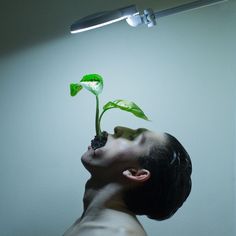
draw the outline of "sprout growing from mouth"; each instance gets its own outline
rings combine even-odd
[[[96,135],[94,139],[91,143],[92,143],[92,148],[95,149],[100,148],[98,147],[104,146],[107,140],[107,134],[105,131],[101,132],[101,120],[103,116],[106,111],[114,108],[118,108],[125,111],[129,112],[136,116],[145,120],[148,120],[147,116],[144,113],[135,103],[130,101],[119,99],[113,100],[115,101],[110,101],[103,106],[103,110],[100,114],[99,103],[99,93],[100,95],[103,89],[103,79],[100,75],[96,74],[89,74],[84,76],[83,77],[79,83],[71,83],[70,86],[70,92],[71,96],[75,96],[76,95],[84,88],[86,89],[95,95],[96,99],[96,106],[95,125]]]

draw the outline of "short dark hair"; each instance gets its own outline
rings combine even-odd
[[[130,210],[137,215],[147,215],[149,218],[157,220],[164,220],[170,218],[182,205],[189,195],[191,190],[191,180],[192,166],[190,158],[187,152],[178,140],[170,134],[164,133],[167,141],[163,144],[157,144],[152,147],[148,156],[139,157],[140,166],[150,171],[151,176],[142,186],[127,191],[124,195],[124,200],[129,210]]]

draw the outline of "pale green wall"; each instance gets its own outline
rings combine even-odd
[[[235,0],[223,4],[161,19],[155,28],[131,28],[123,22],[97,30],[77,35],[71,35],[66,31],[71,19],[67,18],[54,26],[64,26],[63,30],[56,27],[54,37],[48,33],[48,37],[32,38],[32,42],[26,39],[22,39],[25,43],[16,40],[15,50],[5,41],[1,41],[8,46],[0,60],[0,105],[1,109],[0,124],[0,185],[1,189],[0,200],[0,235],[5,236],[52,236],[61,235],[70,224],[81,214],[83,190],[88,175],[80,163],[80,156],[85,151],[94,132],[92,112],[95,104],[93,96],[85,92],[76,98],[69,97],[68,83],[79,80],[84,73],[100,73],[105,78],[105,86],[101,101],[105,103],[108,99],[121,98],[133,100],[142,107],[152,121],[148,123],[118,111],[110,111],[104,116],[103,127],[110,132],[116,124],[134,127],[145,127],[160,132],[164,131],[174,134],[184,145],[192,157],[193,167],[193,190],[188,200],[171,220],[160,222],[153,221],[144,217],[140,218],[149,236],[163,235],[168,236],[210,236],[234,236],[234,212],[235,198],[234,184],[235,130],[235,62],[236,42],[235,27],[236,17],[235,13],[236,7]],[[69,2],[59,3],[62,15],[64,5],[67,17],[70,13]],[[92,1],[79,1],[88,9]],[[50,29],[50,22],[45,22],[45,27]]]

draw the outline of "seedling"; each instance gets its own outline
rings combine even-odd
[[[142,110],[133,102],[125,100],[117,99],[113,101],[110,101],[103,106],[103,110],[100,114],[99,105],[99,94],[102,92],[103,88],[103,79],[100,75],[96,74],[89,74],[84,76],[83,77],[79,83],[71,83],[70,86],[70,92],[71,96],[74,96],[84,88],[86,89],[95,95],[96,99],[96,107],[95,124],[96,134],[95,138],[91,141],[92,147],[94,149],[96,149],[102,146],[104,146],[107,140],[107,134],[105,131],[101,132],[101,120],[103,116],[106,111],[114,108],[118,108],[125,111],[129,112],[136,116],[145,120],[149,120],[148,119]]]

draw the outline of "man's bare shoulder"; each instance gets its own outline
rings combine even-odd
[[[120,226],[118,227],[114,225],[115,226],[105,226],[93,224],[83,224],[78,227],[74,227],[64,234],[64,236],[109,236],[147,236],[145,232],[144,231],[137,228],[138,229],[133,229],[125,227]]]
[[[72,225],[70,229],[68,229],[64,235],[65,236],[102,236],[100,235],[107,236],[147,236],[144,230],[141,225],[135,217],[131,215],[125,213],[113,211],[108,211],[98,217],[97,219],[89,218],[85,218],[78,221],[78,220]]]

